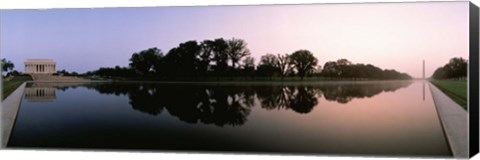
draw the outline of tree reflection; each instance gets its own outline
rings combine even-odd
[[[298,113],[309,113],[313,108],[313,107],[317,105],[317,97],[315,91],[312,87],[300,86],[302,87],[297,87],[296,91],[293,95],[294,97],[289,99],[288,104],[289,108],[290,108]]]
[[[323,93],[326,100],[331,101],[335,101],[339,103],[345,104],[349,102],[355,98],[370,98],[374,96],[383,92],[393,92],[400,88],[403,88],[408,86],[413,82],[409,81],[401,81],[403,82],[391,83],[387,82],[371,83],[355,83],[339,84],[335,84],[319,86],[319,88]]]
[[[132,108],[141,112],[146,113],[153,115],[159,115],[163,110],[163,106],[159,105],[159,100],[157,97],[157,89],[155,85],[146,83],[147,84],[141,84],[119,83],[91,83],[84,86],[89,89],[93,89],[97,91],[102,94],[109,94],[118,96],[121,95],[127,95],[129,98],[129,103],[132,107]]]
[[[254,105],[255,97],[255,90],[251,88],[239,86],[193,85],[183,85],[153,84],[130,84],[124,83],[114,84],[105,84],[99,83],[86,85],[87,88],[94,89],[103,94],[127,95],[129,99],[129,104],[136,110],[153,115],[159,115],[165,109],[169,114],[178,118],[182,121],[189,123],[195,123],[214,124],[218,126],[230,125],[235,126],[244,124],[247,120],[246,118],[250,113],[250,108]]]
[[[131,89],[130,92],[127,92],[129,99],[129,103],[132,107],[133,109],[146,113],[153,115],[157,115],[161,113],[162,112],[164,108],[162,104],[161,103],[162,101],[158,98],[158,94],[162,92],[158,92],[157,88],[151,85],[138,85],[138,87],[131,87],[133,88],[126,87],[124,88]],[[120,92],[115,92],[118,93]]]
[[[212,123],[221,126],[228,124],[233,126],[238,125],[244,124],[246,122],[246,118],[250,113],[250,109],[254,104],[247,100],[253,99],[253,95],[249,94],[245,94],[241,87],[235,87],[215,86],[205,90],[210,94],[208,98],[210,103],[203,105],[204,112],[201,113],[205,114],[201,117],[201,122],[208,124]]]
[[[273,86],[264,86],[258,87],[257,94],[257,96],[261,104],[262,108],[269,109],[267,110],[276,109],[282,109],[287,108],[287,102],[290,98],[294,98],[290,95],[292,94],[288,87],[275,85],[271,85]]]
[[[316,95],[316,90],[310,86],[268,86],[262,87],[257,91],[258,98],[262,105],[261,107],[269,110],[274,109],[280,109],[284,108],[287,109],[291,109],[298,113],[309,113],[313,108],[313,107],[317,105],[317,99],[320,95]]]
[[[279,109],[291,110],[297,113],[303,114],[310,113],[317,104],[322,94],[327,101],[334,101],[340,103],[347,103],[356,98],[369,98],[374,96],[383,92],[393,92],[400,88],[409,86],[413,82],[409,81],[402,82],[386,83],[330,83],[313,85],[238,85],[195,84],[193,83],[189,84],[143,83],[92,83],[83,85],[89,89],[94,89],[100,93],[119,96],[124,95],[128,96],[130,105],[135,110],[152,115],[158,115],[166,111],[171,115],[185,122],[194,124],[198,123],[209,124],[213,124],[217,126],[235,126],[242,125],[247,121],[247,117],[250,113],[253,106],[257,105],[264,109],[270,110],[274,109],[281,110]],[[62,86],[62,89],[68,89],[68,87]]]

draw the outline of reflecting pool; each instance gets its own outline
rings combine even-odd
[[[199,83],[129,83],[123,82],[72,84],[66,83],[32,83],[27,85],[15,124],[7,147],[38,148],[119,149],[250,152],[271,152],[336,155],[340,154],[402,156],[451,156],[430,92],[429,86],[423,81],[360,81],[356,82],[252,83],[215,83],[211,82]]]

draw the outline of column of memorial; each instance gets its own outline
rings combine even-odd
[[[27,64],[25,70],[25,72],[30,73],[55,73],[56,71],[56,65],[54,64]]]

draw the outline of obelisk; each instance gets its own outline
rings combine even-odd
[[[423,60],[423,77],[421,78],[425,79],[425,60]]]

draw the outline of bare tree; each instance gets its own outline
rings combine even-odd
[[[282,54],[277,54],[277,59],[276,63],[277,68],[279,68],[282,81],[283,80],[289,70],[291,69],[292,65],[290,63],[290,59],[288,54],[280,55]]]
[[[245,40],[232,38],[232,39],[227,41],[228,47],[227,53],[232,63],[232,67],[235,69],[236,68],[236,64],[244,57],[250,55],[250,51],[249,50],[246,46],[247,46],[247,43],[244,41]]]

